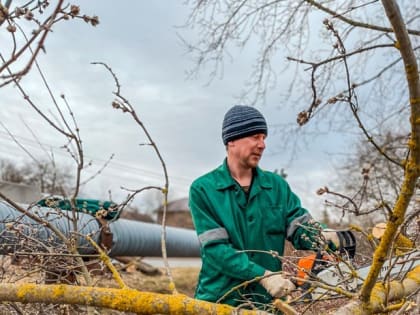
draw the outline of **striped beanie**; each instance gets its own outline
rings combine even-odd
[[[227,111],[224,117],[222,129],[222,138],[225,145],[230,141],[260,133],[267,135],[267,125],[265,119],[261,113],[256,109],[250,106],[240,105],[236,105]]]

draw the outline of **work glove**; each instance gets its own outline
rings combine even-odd
[[[336,231],[329,229],[323,229],[321,233],[324,238],[330,250],[335,251],[340,248],[340,240],[338,235]]]
[[[271,296],[278,298],[282,297],[289,294],[290,292],[296,288],[294,284],[289,280],[284,278],[279,274],[273,274],[272,272],[267,270],[264,274],[265,278],[264,278],[260,280],[260,284],[264,287]]]
[[[335,251],[339,250],[340,254],[346,254],[350,258],[354,258],[356,250],[356,240],[355,236],[352,231],[348,230],[339,230],[325,229],[321,232],[327,243],[328,247],[331,251]]]

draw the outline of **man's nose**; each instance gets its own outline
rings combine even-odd
[[[258,147],[262,149],[265,149],[266,145],[265,146],[265,141],[264,139],[260,139],[258,142]]]

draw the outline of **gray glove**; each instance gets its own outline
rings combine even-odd
[[[331,229],[325,229],[321,232],[327,242],[332,242],[336,249],[338,249],[340,246],[340,241],[338,235],[336,231]]]
[[[271,296],[278,298],[287,295],[293,290],[296,288],[294,284],[289,280],[284,278],[279,274],[274,274],[270,271],[267,270],[264,274],[266,277],[260,280],[260,284],[266,289]]]
[[[339,250],[340,254],[346,253],[350,258],[354,258],[356,250],[356,238],[351,230],[339,230],[325,229],[321,232],[330,250],[334,251]]]

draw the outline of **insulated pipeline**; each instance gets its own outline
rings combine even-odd
[[[53,246],[64,246],[63,242],[46,226],[35,221],[4,202],[0,202],[0,254],[6,254],[27,249],[28,244],[25,240],[38,240],[39,246],[36,250]],[[161,257],[161,237],[162,229],[161,225],[123,219],[119,219],[108,224],[112,235],[112,244],[108,256],[128,256]],[[199,257],[200,253],[198,239],[194,230],[171,227],[166,227],[166,248],[168,257]],[[68,211],[42,207],[32,207],[29,211],[55,227],[68,238],[73,233],[72,212]],[[77,233],[81,235],[90,235],[95,242],[100,243],[100,223],[91,215],[77,211]],[[79,252],[83,254],[95,253],[94,249],[84,237],[78,237],[78,244]]]
[[[122,219],[118,219],[110,224],[110,228],[113,235],[113,243],[109,256],[162,256],[161,247],[161,235],[162,229],[161,225]],[[170,257],[198,257],[200,256],[198,239],[194,230],[171,227],[166,227],[166,243],[167,255]],[[137,253],[133,255],[131,253]]]

